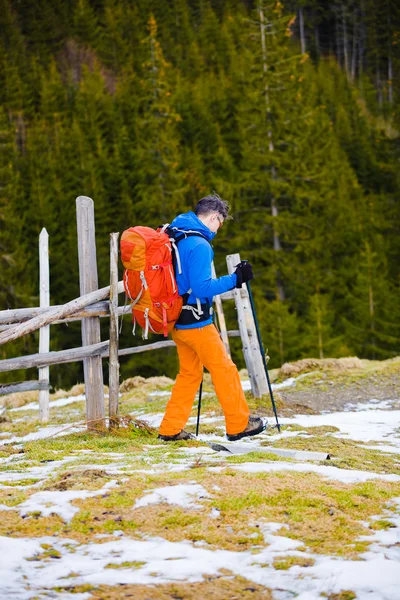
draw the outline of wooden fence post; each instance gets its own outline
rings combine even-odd
[[[118,320],[118,241],[119,233],[111,233],[110,236],[110,333],[109,356],[109,429],[117,428],[119,424],[118,418],[119,408],[119,364],[118,355],[119,343]]]
[[[98,280],[95,235],[94,204],[90,197],[80,196],[76,199],[78,242],[79,272],[80,282],[80,294],[84,295],[98,289]],[[105,421],[102,360],[100,356],[84,358],[84,371],[86,402],[86,415],[89,429],[104,429]],[[82,346],[100,343],[101,339],[100,332],[100,319],[96,317],[82,318]]]
[[[50,307],[50,286],[48,242],[49,238],[47,230],[43,228],[39,237],[39,274],[40,308]],[[49,381],[49,366],[39,368],[38,377],[40,386],[47,385],[47,389],[39,389],[39,420],[46,423],[49,419],[49,391],[48,387]],[[40,329],[39,336],[39,353],[48,353],[50,348],[50,325],[46,325]]]
[[[240,289],[233,289],[234,297],[237,311],[238,321],[243,347],[243,352],[251,384],[252,392],[255,397],[259,398],[268,393],[268,384],[264,368],[255,325],[247,289],[245,285]],[[226,257],[228,269],[228,273],[233,273],[237,264],[241,261],[239,254],[233,254]]]

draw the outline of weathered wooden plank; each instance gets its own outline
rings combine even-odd
[[[26,308],[3,311],[0,311],[0,330],[4,330],[8,329],[14,325],[27,321],[32,318],[47,312],[48,308],[33,307],[31,308]],[[77,311],[71,316],[64,319],[58,319],[51,323],[56,324],[67,322],[76,321],[84,317],[109,317],[109,301],[100,301],[85,307]],[[121,306],[118,309],[118,314],[120,315],[131,312],[131,307],[128,303],[125,307]],[[118,293],[124,292],[122,280],[118,285]],[[59,309],[66,305],[53,305],[52,309]]]
[[[77,223],[80,290],[81,295],[92,293],[98,289],[98,278],[95,236],[94,203],[92,199],[84,196],[79,196],[76,200],[76,209]],[[96,429],[104,427],[104,409],[103,374],[101,357],[96,355],[84,358],[84,373],[86,400],[86,413],[88,429]],[[90,317],[82,319],[82,346],[88,346],[101,343],[100,328],[100,321],[98,317]]]
[[[235,297],[234,294],[233,290],[230,290],[220,295],[221,300],[223,301],[230,300],[234,300]]]
[[[110,236],[110,334],[109,357],[109,425],[110,429],[118,427],[119,399],[119,364],[118,355],[119,341],[118,318],[118,243],[119,233],[111,233]]]
[[[82,296],[58,307],[51,307],[44,312],[34,317],[27,321],[17,325],[12,329],[4,331],[0,334],[0,344],[16,339],[34,331],[45,325],[53,323],[58,320],[63,319],[73,314],[87,306],[104,299],[109,296],[109,286],[100,289]],[[123,290],[123,281],[119,282],[119,289]]]
[[[88,357],[96,356],[109,357],[109,341],[104,341],[94,345],[65,350],[49,352],[45,356],[39,353],[25,356],[6,359],[0,361],[0,372],[6,372],[21,369],[36,368],[48,365],[63,364],[83,360]],[[168,340],[140,346],[120,349],[117,355],[122,356],[160,349],[164,347],[168,347],[175,346],[175,342]]]
[[[61,364],[83,360],[84,358],[101,354],[102,350],[106,349],[108,354],[108,341],[90,346],[82,347],[59,351],[51,351],[45,355],[39,353],[25,356],[6,359],[0,361],[0,372],[6,372],[20,369],[37,368],[49,365]]]
[[[161,349],[168,347],[172,347],[176,345],[174,341],[170,340],[155,342],[150,344],[146,344],[142,346],[132,347],[128,348],[120,349],[118,353],[119,356],[123,356]]]
[[[50,305],[50,286],[49,263],[49,237],[46,229],[44,227],[40,233],[39,242],[39,276],[40,308],[48,308]],[[39,392],[39,420],[46,423],[49,419],[49,392],[48,387],[44,389],[42,387]],[[46,325],[39,330],[39,354],[48,353],[50,349],[50,325]],[[38,377],[40,383],[45,382],[49,383],[49,366],[39,368]]]
[[[101,318],[110,317],[109,308],[109,304],[108,300],[103,302],[94,304],[92,306],[97,308],[88,307],[82,310],[77,312],[78,317],[71,317],[64,319],[53,321],[52,325],[75,322],[80,321],[84,317],[92,317],[96,316]],[[121,315],[131,314],[132,310],[132,306],[128,304],[125,306],[118,306],[118,317],[123,316]],[[8,324],[0,325],[0,332],[3,331],[10,330],[15,327],[15,323],[13,324]]]
[[[4,395],[19,392],[33,391],[40,390],[49,390],[51,387],[48,381],[40,381],[27,381],[15,383],[0,384],[0,395]]]
[[[261,397],[268,392],[268,386],[262,361],[261,353],[258,340],[247,289],[245,285],[240,289],[233,289],[238,317],[239,328],[241,335],[243,347],[243,352],[252,388],[252,392],[255,397]],[[239,254],[233,254],[226,257],[229,273],[234,272],[236,266],[241,260]]]

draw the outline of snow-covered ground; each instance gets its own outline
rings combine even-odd
[[[400,600],[400,498],[392,498],[389,503],[394,510],[386,510],[370,520],[384,519],[393,525],[385,530],[371,531],[371,535],[360,539],[370,542],[369,548],[356,561],[307,552],[302,543],[285,536],[286,525],[262,521],[258,524],[264,538],[264,546],[255,546],[252,551],[233,551],[213,549],[203,542],[173,542],[157,537],[132,538],[122,531],[100,535],[89,543],[81,544],[71,539],[50,536],[35,538],[0,537],[0,598],[19,600],[55,597],[62,599],[87,600],[91,593],[53,593],[51,588],[87,584],[97,585],[140,584],[154,585],[171,582],[198,582],[227,568],[234,574],[271,589],[275,600],[317,600],[348,589],[354,592],[358,600]],[[150,453],[157,447],[144,445],[140,466],[137,454],[83,450],[51,462],[21,467],[26,459],[20,453],[0,459],[0,488],[29,490],[30,496],[14,506],[0,505],[0,511],[15,511],[23,517],[32,512],[43,515],[57,514],[67,523],[80,510],[73,501],[98,496],[115,487],[122,486],[127,477],[140,473],[188,472],[195,462],[200,459],[210,472],[224,472],[225,456],[206,446],[180,448],[170,462],[168,446],[161,460]],[[339,430],[326,435],[366,443],[368,447],[393,455],[400,454],[400,410],[392,410],[394,401],[388,399],[349,406],[344,411],[319,415],[300,415],[280,419],[282,425],[296,424],[306,428],[331,424]],[[373,480],[399,482],[399,475],[338,468],[333,461],[322,464],[298,460],[229,463],[229,468],[251,473],[292,471],[317,474],[324,478],[348,484]],[[209,507],[209,515],[218,520],[220,511],[212,507],[213,491],[189,478],[183,483],[146,489],[132,506],[132,520],[137,510],[160,503],[179,506],[188,511],[197,511],[203,507]],[[40,489],[55,473],[81,469],[103,469],[114,478],[98,490],[75,490],[55,491]],[[30,440],[71,433],[74,429],[61,425],[57,427],[44,427],[26,436],[13,437],[6,442],[22,444]],[[311,435],[303,431],[285,431],[284,427],[281,434],[267,432],[255,438],[240,441],[256,451],[262,442],[272,444],[276,439]],[[286,570],[275,570],[273,563],[278,557],[299,556],[315,561],[311,566],[293,566]],[[200,434],[200,441],[225,440],[223,419],[211,414],[202,419],[202,423],[214,423],[221,426],[221,435]],[[57,560],[31,560],[44,552],[42,544],[48,544],[61,554]],[[141,418],[158,427],[163,413],[143,413]],[[66,406],[84,399],[78,396],[56,400],[53,406]],[[121,563],[134,563],[138,566],[120,567]],[[288,386],[296,383],[295,379],[282,382]],[[29,405],[19,410],[34,410]],[[109,568],[110,562],[120,568]]]
[[[238,552],[223,550],[213,550],[200,543],[172,542],[159,538],[135,540],[116,532],[120,539],[80,545],[75,540],[50,537],[32,539],[0,537],[0,597],[22,600],[48,597],[47,590],[60,585],[101,584],[109,585],[128,584],[147,584],[152,585],[174,582],[191,582],[202,581],[205,576],[217,576],[220,570],[228,568],[232,573],[273,590],[274,597],[280,600],[288,600],[295,597],[299,600],[316,600],[344,590],[353,590],[358,600],[398,600],[400,581],[400,517],[391,515],[392,529],[375,532],[371,538],[373,542],[368,550],[357,560],[347,560],[300,551],[303,543],[277,534],[284,526],[278,523],[262,522],[261,528],[266,546],[255,553],[250,551]],[[314,565],[305,567],[296,565],[286,570],[277,570],[272,566],[275,558],[297,556],[315,560]],[[43,552],[42,544],[48,544],[61,554],[59,560],[47,562],[28,560]],[[74,594],[63,598],[90,598],[90,594]],[[135,567],[119,567],[123,562],[137,563]],[[176,490],[177,498],[181,497],[181,490]],[[110,562],[119,568],[109,568]],[[400,499],[395,499],[399,509]]]

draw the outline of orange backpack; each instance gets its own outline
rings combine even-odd
[[[154,333],[159,334],[163,333],[167,337],[181,313],[182,301],[175,278],[173,262],[172,238],[166,232],[168,224],[156,230],[142,226],[137,226],[124,231],[121,237],[121,258],[125,270],[123,279],[125,291],[132,304],[132,319],[135,327],[137,321],[144,331],[143,338],[147,339],[149,330]]]

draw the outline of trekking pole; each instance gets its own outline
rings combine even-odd
[[[274,399],[268,371],[265,353],[261,337],[257,316],[256,314],[254,301],[251,289],[250,283],[249,281],[246,283],[249,296],[251,307],[256,329],[260,350],[262,357],[264,367],[266,376],[274,414],[275,416],[278,431],[280,434],[280,425],[278,421],[278,417],[275,403]]]
[[[203,377],[202,379],[199,390],[198,409],[197,416],[196,433],[196,437],[198,436],[199,432],[200,415],[201,409],[202,390],[203,386]]]

